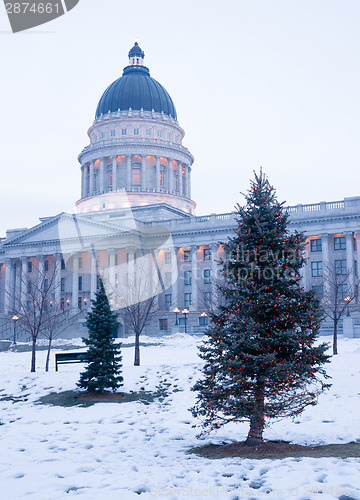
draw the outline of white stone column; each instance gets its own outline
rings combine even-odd
[[[146,177],[146,155],[141,155],[141,189],[142,191],[146,191],[147,182]]]
[[[103,156],[100,160],[99,178],[99,187],[100,193],[103,193],[104,191],[104,160]]]
[[[220,273],[220,267],[217,262],[218,256],[217,257],[218,247],[218,243],[212,243],[210,247],[211,249],[211,255],[212,259],[211,264],[211,268],[212,290],[212,300],[214,301],[217,289],[217,284],[219,280],[218,273],[219,271]]]
[[[90,251],[91,265],[91,278],[90,276],[91,281],[90,290],[90,296],[91,300],[94,300],[97,287],[97,274],[96,255],[93,251]]]
[[[126,302],[130,303],[131,305],[133,301],[135,296],[136,286],[136,279],[135,256],[135,249],[134,247],[130,247],[127,249],[128,257],[127,265],[128,275],[127,283],[128,287],[128,294]]]
[[[13,281],[12,280],[12,260],[8,258],[6,259],[5,260],[5,264],[6,268],[5,271],[5,275],[4,306],[4,310],[5,314],[9,314],[12,312],[11,309],[11,305],[14,291],[12,285]]]
[[[87,195],[87,185],[86,187],[87,181],[87,163],[83,165],[82,166],[82,198],[86,197]]]
[[[191,199],[191,167],[189,166],[187,167],[188,173],[188,182],[187,180],[188,186],[188,198]]]
[[[114,290],[115,286],[115,268],[116,264],[115,263],[116,249],[110,249],[108,250],[109,256],[109,271],[108,275],[109,283],[109,290],[110,294]]]
[[[158,156],[156,156],[156,192],[160,192],[160,157]]]
[[[78,279],[79,275],[78,270],[78,255],[77,253],[72,256],[73,260],[72,273],[72,306],[75,311],[78,307],[78,300],[79,296],[78,285]]]
[[[183,180],[182,167],[182,163],[180,162],[178,162],[178,187],[180,196],[183,196]]]
[[[36,258],[38,258],[38,274],[37,279],[38,293],[40,294],[43,292],[44,288],[44,276],[45,278],[44,267],[45,257],[44,255],[40,255]]]
[[[349,293],[354,292],[355,283],[354,262],[354,243],[353,232],[348,231],[345,232],[346,244],[346,258],[347,272],[349,276],[348,280],[349,288]]]
[[[197,272],[198,274],[197,257],[197,251],[199,247],[197,245],[193,245],[190,247],[191,255],[191,277],[192,283],[191,288],[192,298],[192,302],[191,309],[196,311],[198,307],[198,277]]]
[[[90,170],[89,187],[89,196],[92,196],[94,191],[94,160],[92,160],[90,164]]]
[[[117,189],[117,157],[115,154],[112,159],[112,191],[116,191]]]
[[[22,258],[21,256],[21,272],[20,277],[21,275],[20,282],[20,301],[18,309],[21,311],[21,309],[26,307],[27,287],[27,265],[28,261],[27,257],[23,256]]]
[[[188,165],[185,164],[184,166],[185,170],[184,183],[184,196],[187,198],[189,198],[189,193],[188,176]]]
[[[173,163],[173,159],[169,158],[168,159],[169,178],[169,193],[172,194],[174,190],[174,176]]]
[[[324,289],[323,291],[325,296],[329,294],[330,285],[328,279],[326,279],[326,276],[330,274],[335,271],[330,267],[329,252],[329,234],[325,233],[324,233],[319,236],[321,236],[322,244],[322,255],[323,275],[325,276],[324,282],[324,286],[323,284]],[[311,269],[310,272],[311,274]]]
[[[127,191],[131,191],[132,190],[132,186],[131,165],[131,161],[132,157],[131,155],[127,155],[127,166],[126,189]]]
[[[55,306],[59,308],[60,308],[61,300],[61,259],[62,257],[60,253],[56,253],[55,256],[55,271],[54,269],[55,275],[54,285],[55,289]]]

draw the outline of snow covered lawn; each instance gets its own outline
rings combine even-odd
[[[50,373],[43,373],[46,351],[38,352],[38,373],[29,374],[30,352],[0,352],[0,475],[1,499],[52,500],[74,497],[85,499],[117,500],[159,498],[190,498],[239,499],[243,498],[360,499],[360,458],[289,458],[278,460],[263,460],[232,458],[209,460],[186,452],[191,448],[202,444],[240,441],[246,437],[247,424],[231,425],[199,440],[195,437],[200,431],[192,427],[194,422],[188,409],[196,399],[190,388],[200,375],[201,363],[197,355],[197,346],[201,340],[181,334],[163,339],[141,339],[149,344],[141,349],[141,367],[133,367],[133,347],[122,347],[124,382],[123,391],[167,391],[168,397],[146,404],[136,401],[125,403],[97,403],[89,407],[65,407],[36,404],[39,398],[53,392],[73,390],[83,365],[62,365],[56,374],[53,364],[55,352],[61,352],[60,342],[52,353]],[[309,408],[294,421],[286,420],[274,423],[265,432],[265,439],[280,439],[307,445],[360,442],[360,339],[345,339],[339,341],[339,354],[327,367],[334,386],[321,397],[317,407]],[[81,343],[74,342],[74,349],[83,349]]]

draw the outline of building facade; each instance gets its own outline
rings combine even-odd
[[[202,332],[207,323],[207,311],[216,301],[216,283],[219,278],[219,262],[224,256],[223,242],[233,235],[235,213],[195,216],[196,203],[191,199],[191,175],[194,159],[183,143],[184,131],[178,123],[176,109],[168,92],[153,78],[144,63],[144,53],[136,42],[129,54],[129,65],[124,68],[123,75],[108,87],[99,101],[94,122],[88,132],[90,143],[78,156],[81,170],[81,198],[76,202],[77,213],[42,218],[36,227],[10,230],[0,240],[0,319],[5,326],[20,307],[31,300],[31,284],[37,280],[47,287],[50,280],[54,286],[51,301],[74,312],[86,311],[99,283],[99,275],[103,278],[111,295],[114,309],[121,310],[125,295],[135,301],[140,297],[156,296],[158,312],[144,332],[151,334],[187,328],[188,332]],[[307,263],[303,271],[304,286],[321,294],[326,283],[321,280],[324,270],[331,264],[348,279],[340,291],[344,299],[357,281],[357,264],[360,259],[360,197],[338,201],[288,207],[291,230],[305,231]],[[353,309],[346,328],[350,336],[360,336],[357,314]],[[120,335],[127,334],[127,327],[120,315]]]

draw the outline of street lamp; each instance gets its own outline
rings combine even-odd
[[[185,308],[182,310],[182,314],[184,314],[185,318],[185,333],[187,333],[187,316],[189,312],[189,310]]]
[[[202,312],[200,316],[203,318],[204,318],[204,327],[205,326],[207,326],[207,320],[205,318],[207,318],[207,316],[208,316],[206,312]]]
[[[14,332],[13,343],[16,344],[16,323],[19,319],[20,318],[16,315],[15,314],[12,318],[12,319],[14,323]]]
[[[177,326],[179,324],[178,321],[178,313],[180,313],[180,311],[178,307],[176,307],[173,311],[176,315],[176,320],[175,325]]]
[[[84,304],[86,308],[87,306],[88,299],[86,298],[84,298]]]
[[[350,316],[349,307],[349,302],[351,301],[351,297],[349,296],[348,296],[344,298],[345,303],[346,301],[347,307],[347,312],[346,316]]]

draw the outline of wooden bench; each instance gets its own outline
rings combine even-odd
[[[80,357],[85,354],[87,353],[85,352],[71,352],[67,353],[59,353],[55,354],[55,370],[58,371],[58,364],[77,363],[81,363],[84,361],[81,361]]]

